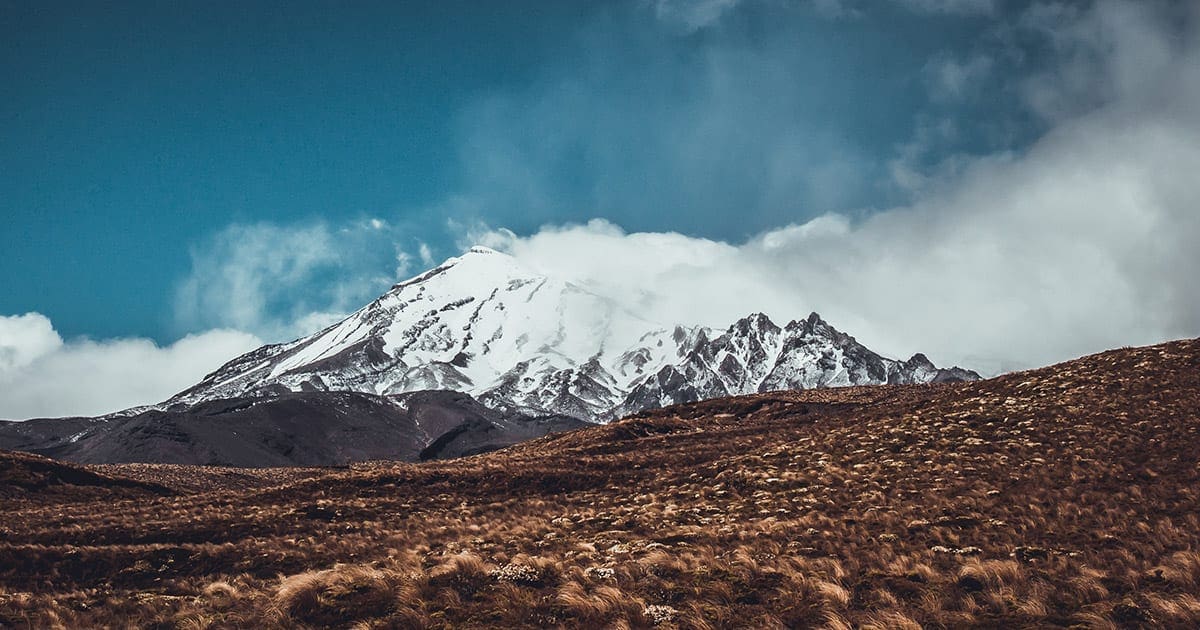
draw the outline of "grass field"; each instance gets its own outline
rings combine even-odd
[[[324,628],[603,627],[715,628],[1200,627],[1200,341],[1184,341],[1122,350],[975,383],[780,392],[716,400],[643,413],[613,424],[548,437],[483,456],[421,464],[366,463],[343,469],[216,469],[146,465],[82,467],[0,452],[0,627]]]

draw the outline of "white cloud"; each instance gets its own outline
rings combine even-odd
[[[884,212],[858,223],[837,214],[772,231],[736,245],[666,233],[625,234],[608,222],[544,229],[528,238],[497,231],[484,240],[543,270],[577,279],[642,311],[649,319],[724,325],[752,310],[763,310],[781,322],[816,310],[872,347],[898,357],[922,350],[938,361],[993,371],[1044,364],[1107,348],[1200,334],[1200,296],[1191,273],[1199,267],[1200,220],[1193,207],[1200,186],[1184,174],[1200,168],[1200,137],[1179,136],[1160,128],[1136,129],[1117,134],[1086,125],[1043,142],[1022,160],[978,163],[956,186],[916,205]]]
[[[412,266],[412,255],[399,249],[396,254],[396,264],[395,273],[396,277],[405,277],[411,272]]]
[[[1180,58],[1195,57],[1197,10],[1200,5],[1185,3],[1177,10],[1169,3],[1150,0],[1143,2],[1101,0],[1089,12],[1071,4],[1043,3],[1035,5],[1022,16],[1019,27],[1041,36],[1059,60],[1057,64],[1024,79],[1020,88],[1027,102],[1036,113],[1053,122],[1062,122],[1100,105],[1117,103],[1140,108],[1162,93],[1164,84],[1180,77]]]
[[[192,270],[176,289],[175,318],[182,331],[217,327],[248,331],[270,341],[287,340],[308,334],[339,319],[386,288],[397,277],[378,274],[378,264],[392,257],[393,271],[400,276],[407,272],[408,255],[394,250],[395,235],[384,221],[370,220],[334,229],[323,223],[280,225],[268,223],[229,226],[191,251]]]
[[[424,266],[429,267],[433,265],[435,261],[431,249],[427,243],[423,242],[419,242],[418,247],[418,255],[421,262]]]
[[[658,319],[722,325],[755,309],[784,321],[817,310],[870,346],[898,357],[925,350],[934,360],[992,371],[1040,365],[1108,348],[1200,335],[1200,285],[1193,276],[1200,267],[1200,177],[1200,32],[1179,33],[1162,27],[1152,14],[1131,3],[1108,2],[1063,24],[1077,42],[1059,42],[1068,49],[1101,40],[1104,56],[1090,62],[1092,89],[1080,94],[1072,82],[1061,84],[1062,119],[1026,152],[965,159],[930,185],[923,181],[913,203],[860,219],[833,214],[732,244],[669,233],[627,233],[605,220],[578,226],[549,226],[528,237],[495,230],[479,238],[545,271],[573,277]],[[1072,55],[1048,77],[1071,73]],[[1131,77],[1131,68],[1140,64],[1144,75]]]
[[[255,336],[235,331],[214,330],[187,336],[163,348],[146,339],[132,338],[97,341],[85,339],[63,341],[46,317],[36,312],[16,316],[0,316],[0,386],[0,418],[15,419],[102,414],[135,406],[159,402],[199,381],[202,377],[233,357],[262,344]]]
[[[897,147],[897,156],[888,163],[889,173],[894,183],[902,189],[914,193],[926,189],[930,184],[945,180],[961,172],[967,157],[954,155],[938,157],[936,166],[929,167],[924,164],[935,155],[939,155],[943,149],[957,138],[959,130],[953,119],[949,118],[923,120],[919,122],[910,141]]]
[[[50,320],[37,313],[29,313],[22,315],[0,316],[0,374],[16,369],[24,367],[39,357],[54,351],[63,345],[63,341],[51,325]]]

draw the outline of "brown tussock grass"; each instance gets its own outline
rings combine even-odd
[[[415,465],[372,462],[342,470],[293,470],[250,483],[227,470],[105,467],[104,473],[172,487],[165,496],[133,482],[116,491],[62,486],[42,500],[26,492],[12,510],[0,510],[0,627],[291,628],[295,627],[430,628],[555,627],[705,628],[1110,627],[1192,628],[1200,626],[1200,346],[1195,341],[1111,352],[1072,363],[972,384],[769,393],[645,412],[623,423],[549,437],[485,456]],[[47,479],[92,479],[51,470],[37,460]]]

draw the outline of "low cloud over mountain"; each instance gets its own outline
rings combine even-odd
[[[186,336],[167,346],[160,346],[147,339],[129,338],[108,340],[73,339],[64,341],[54,329],[50,320],[38,312],[0,318],[0,419],[22,419],[37,416],[97,415],[160,400],[194,382],[232,356],[256,346],[262,342],[250,334],[229,330],[216,330]]]

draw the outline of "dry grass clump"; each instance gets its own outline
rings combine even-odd
[[[221,580],[212,583],[204,587],[201,591],[201,595],[214,610],[227,610],[234,607],[238,603],[241,598],[241,594],[237,588],[226,581]]]
[[[420,464],[363,464],[344,470],[281,471],[249,484],[231,470],[105,467],[104,474],[137,477],[115,490],[65,483],[97,479],[43,460],[13,460],[9,477],[54,489],[43,496],[23,489],[14,508],[0,512],[0,627],[289,628],[300,627],[455,628],[595,626],[641,628],[1200,627],[1200,342],[1190,341],[1108,353],[1053,367],[970,384],[782,392],[711,401],[640,414],[622,423],[546,438],[476,458]],[[164,495],[140,483],[152,480],[172,488]]]
[[[627,623],[633,619],[640,619],[646,606],[644,602],[615,586],[599,585],[588,587],[576,582],[566,582],[556,589],[554,602],[555,608],[565,620],[569,619],[580,625],[598,625],[619,620]]]
[[[284,623],[297,622],[322,626],[331,626],[343,623],[386,616],[396,607],[399,582],[394,575],[373,568],[358,566],[339,566],[331,569],[301,573],[284,578],[275,591],[272,602]]]

